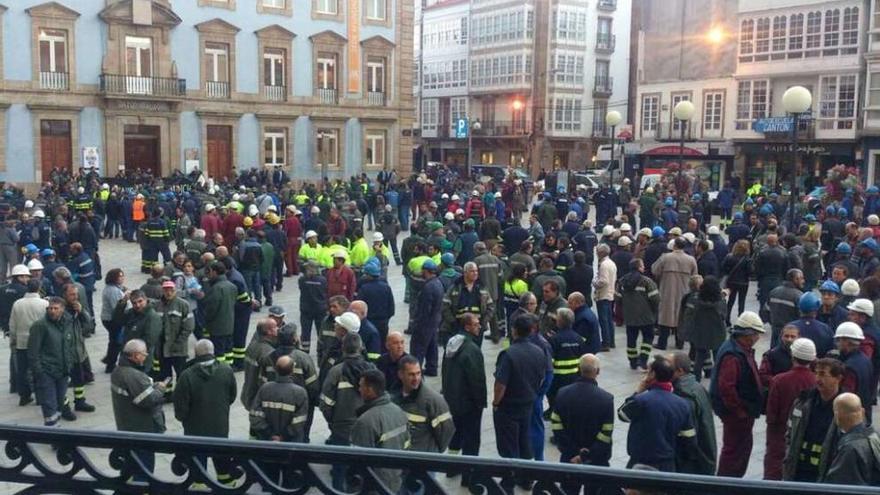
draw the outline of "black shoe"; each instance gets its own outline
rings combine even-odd
[[[436,377],[438,376],[438,372],[435,370],[431,371],[427,371],[423,372],[423,375],[429,377]]]
[[[77,417],[75,413],[68,407],[70,406],[64,406],[62,410],[61,415],[62,419],[66,420],[67,421],[76,421]]]
[[[108,374],[112,373],[114,370],[116,366],[116,364],[114,363],[109,363],[111,364],[107,364],[105,368],[105,373]]]
[[[631,370],[637,370],[639,366],[639,364],[637,360],[635,359],[630,359],[629,362],[629,366]]]
[[[29,395],[27,396],[22,396],[19,401],[19,406],[25,406],[33,402],[33,397]]]
[[[92,405],[86,402],[85,399],[75,401],[74,410],[81,412],[93,412],[97,409]]]
[[[551,416],[552,412],[549,408],[548,410],[544,411],[542,417],[544,421],[550,421]]]
[[[600,350],[599,352],[610,352],[610,348],[608,346],[604,345],[603,345]]]

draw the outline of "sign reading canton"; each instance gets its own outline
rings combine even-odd
[[[348,0],[348,27],[347,31],[348,37],[348,92],[353,93],[359,93],[361,89],[361,63],[360,40],[360,8],[361,0]]]
[[[773,133],[771,134],[791,133],[793,128],[794,122],[793,117],[774,117],[768,118],[758,119],[754,121],[752,127],[755,132],[764,134]]]

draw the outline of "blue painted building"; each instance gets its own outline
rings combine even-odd
[[[309,180],[324,174],[332,178],[394,168],[406,174],[411,168],[413,107],[412,2],[397,0],[91,0],[44,2],[32,0],[0,0],[0,43],[0,179],[24,184],[45,180],[52,168],[98,167],[103,174],[114,175],[118,169],[150,169],[162,175],[196,166],[218,178],[234,170],[261,166],[283,167],[294,179]]]

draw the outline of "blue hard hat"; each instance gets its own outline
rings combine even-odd
[[[24,246],[27,253],[31,253],[38,252],[39,248],[34,244],[30,243]]]
[[[424,261],[422,265],[422,270],[426,270],[430,271],[435,272],[439,269],[437,265],[433,260],[429,259],[425,261]]]
[[[836,248],[836,252],[840,254],[851,254],[851,248],[848,243],[844,242],[840,242],[837,246]]]
[[[800,298],[798,306],[801,313],[808,313],[818,311],[821,303],[818,297],[812,292],[805,292]]]
[[[754,200],[750,197],[746,199],[744,203],[746,205],[754,205]]]
[[[877,186],[871,185],[873,186],[869,186],[866,191],[869,194],[875,194],[879,192],[880,192],[880,188],[877,187]]]
[[[381,275],[381,266],[377,263],[371,263],[369,262],[364,265],[364,273],[368,275],[376,277]]]
[[[769,215],[773,213],[773,209],[771,205],[765,204],[765,205],[761,207],[759,211],[761,215]]]
[[[811,223],[816,222],[816,218],[815,215],[811,214],[808,214],[804,216],[804,220]]]
[[[448,253],[444,253],[441,257],[441,263],[446,266],[450,267],[454,266],[455,260],[455,256],[451,253],[446,252]]]
[[[859,244],[863,247],[868,248],[874,251],[875,251],[879,248],[877,241],[872,238],[869,238],[864,240]]]
[[[701,195],[698,193],[694,193],[692,196],[692,200],[701,200]]]
[[[657,238],[664,236],[666,234],[665,230],[661,227],[659,226],[655,226],[652,230],[652,237]]]
[[[55,254],[56,254],[54,250],[50,248],[44,248],[41,252],[41,256],[44,257],[55,256]]]
[[[848,210],[845,208],[841,208],[843,207],[839,208],[837,212],[839,216],[843,217],[847,217],[848,215]]]
[[[668,196],[665,200],[665,205],[668,206],[672,206],[674,205],[674,201],[673,198],[669,197]]]
[[[839,295],[841,292],[840,287],[834,281],[830,280],[826,280],[826,281],[822,283],[819,289],[820,292],[831,292]]]
[[[835,215],[837,211],[833,205],[828,205],[830,206],[826,207],[825,211],[827,215]]]
[[[743,220],[744,218],[744,214],[741,212],[736,212],[734,215],[734,220]]]

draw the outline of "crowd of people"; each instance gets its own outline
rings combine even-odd
[[[0,324],[12,343],[11,384],[23,407],[37,400],[47,427],[96,410],[84,393],[95,372],[85,344],[100,322],[108,335],[104,372],[110,373],[114,415],[119,431],[165,432],[164,405],[169,402],[186,435],[228,437],[230,407],[237,398],[249,413],[251,439],[309,443],[316,408],[329,424],[329,444],[479,456],[484,410],[491,404],[496,446],[501,457],[544,460],[546,422],[564,463],[610,465],[615,417],[629,424],[626,449],[630,468],[736,477],[746,475],[756,420],[767,420],[764,479],[880,485],[880,439],[870,426],[880,378],[878,242],[880,219],[868,200],[856,210],[830,200],[813,213],[806,205],[789,212],[777,195],[750,188],[751,195],[725,187],[720,224],[713,224],[709,199],[673,177],[638,192],[626,180],[620,189],[604,187],[591,198],[585,188],[534,193],[512,175],[501,183],[474,181],[442,166],[404,179],[391,172],[330,182],[295,184],[280,170],[254,170],[217,182],[197,173],[164,178],[134,175],[103,182],[94,174],[57,172],[32,200],[7,184],[0,207]],[[645,375],[616,411],[614,397],[600,386],[601,353],[613,360],[617,328],[625,329],[628,367]],[[98,246],[115,237],[139,244],[147,283],[129,290],[123,266],[103,271]],[[397,267],[404,273],[408,324],[400,329],[389,324],[398,307],[387,274]],[[291,287],[296,276],[300,322],[292,322],[272,296]],[[232,484],[242,475],[223,458],[211,459],[219,481]],[[393,492],[409,485],[406,473],[378,469],[380,478]],[[501,348],[489,390],[483,353],[491,345]],[[332,466],[333,488],[345,490],[353,483],[344,465]],[[752,280],[757,280],[758,312],[744,311]],[[772,348],[758,361],[754,348],[768,328]],[[282,484],[288,481],[284,466],[265,467]],[[529,482],[511,478],[501,483],[508,492]],[[716,417],[723,423],[720,456],[715,435]],[[93,297],[102,278],[100,316]],[[440,376],[436,391],[422,377]],[[579,493],[581,486],[566,484],[566,493]]]

